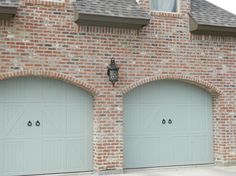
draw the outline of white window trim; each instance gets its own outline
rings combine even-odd
[[[64,0],[40,0],[46,2],[60,3],[64,3],[66,1]]]
[[[176,0],[177,5],[176,10],[176,12],[162,11],[152,9],[151,4],[151,0],[149,0],[149,7],[151,12],[160,13],[166,13],[175,14],[179,14],[180,12],[180,0]]]

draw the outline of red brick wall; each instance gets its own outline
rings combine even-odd
[[[153,81],[163,79],[175,79],[189,82],[204,88],[212,93],[214,97],[214,139],[215,161],[223,163],[236,161],[236,38],[209,36],[194,36],[189,33],[189,20],[190,0],[180,0],[180,12],[176,14],[151,12],[151,24],[139,31],[113,28],[77,26],[73,21],[74,9],[68,0],[64,3],[47,3],[37,0],[22,0],[21,5],[13,21],[0,21],[0,79],[4,79],[19,76],[42,76],[62,79],[85,89],[94,94],[94,170],[122,169],[123,161],[123,95],[137,86]],[[107,78],[106,69],[111,57],[115,58],[120,68],[120,79],[114,88]],[[140,5],[149,12],[149,5],[148,0],[141,0]]]

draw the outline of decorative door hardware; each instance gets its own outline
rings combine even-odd
[[[32,127],[33,123],[30,121],[28,121],[27,125],[28,127]],[[38,121],[36,121],[35,124],[35,126],[39,127],[40,126],[40,122]]]
[[[38,121],[34,124],[38,127],[40,126],[40,122]]]
[[[30,121],[28,121],[27,126],[31,127],[32,126],[32,122]]]
[[[162,124],[166,124],[166,120],[164,118],[162,121]]]
[[[169,123],[170,125],[173,123],[172,119],[169,119],[168,121],[168,125]],[[165,120],[167,119],[163,119],[162,121],[162,125],[163,123],[165,125],[167,121]]]

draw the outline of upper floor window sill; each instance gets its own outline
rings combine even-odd
[[[172,12],[158,11],[152,10],[151,12],[151,16],[157,16],[164,17],[168,17],[181,18],[182,16],[182,14],[178,12]]]
[[[25,4],[32,4],[37,5],[52,6],[65,6],[63,5],[67,2],[64,0],[24,0]]]

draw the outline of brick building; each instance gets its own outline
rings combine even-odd
[[[159,0],[140,0],[137,4],[136,0],[79,0],[75,1],[65,0],[2,0],[0,4],[0,151],[0,174],[4,176],[91,171],[98,172],[110,170],[120,171],[126,168],[137,168],[215,163],[228,165],[236,163],[236,16],[204,0],[168,0],[164,4]],[[107,76],[107,68],[112,57],[119,67],[119,80],[113,87]]]

